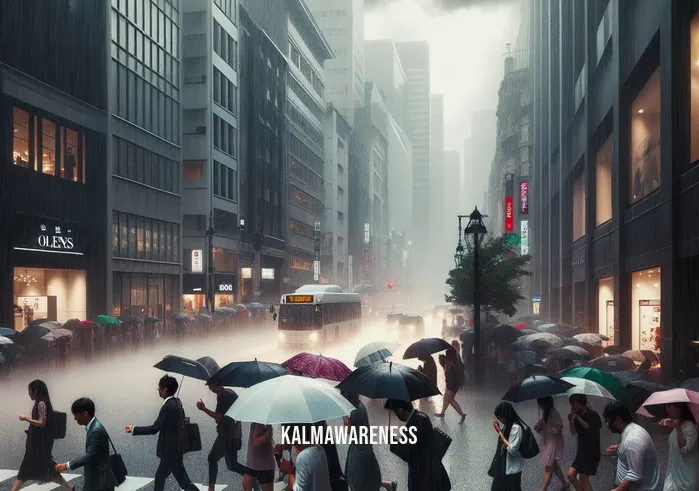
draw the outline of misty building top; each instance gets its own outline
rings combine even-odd
[[[294,25],[300,28],[299,33],[315,57],[319,60],[334,59],[335,55],[308,7],[304,0],[290,0],[286,3],[289,5],[289,15],[290,19]]]

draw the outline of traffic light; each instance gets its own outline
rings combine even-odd
[[[388,289],[392,289],[394,285],[394,283],[390,281],[387,283],[387,287]]]

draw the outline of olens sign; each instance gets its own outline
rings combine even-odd
[[[514,223],[513,202],[513,197],[508,195],[505,199],[505,232],[514,232]]]
[[[17,214],[16,219],[16,233],[14,244],[14,250],[74,255],[83,255],[83,251],[79,245],[77,237],[77,224],[60,220],[44,217],[39,217]]]

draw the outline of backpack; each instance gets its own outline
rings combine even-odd
[[[530,459],[536,457],[540,452],[538,444],[530,429],[527,425],[520,421],[519,424],[522,429],[522,434],[521,441],[519,449],[520,454],[523,459]]]

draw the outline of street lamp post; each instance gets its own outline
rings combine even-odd
[[[207,294],[210,313],[213,313],[215,309],[214,275],[214,266],[213,239],[216,232],[213,223],[213,215],[210,213],[209,222],[209,226],[206,232],[207,239],[208,255],[207,280]]]
[[[468,224],[463,232],[464,235],[469,234],[473,234],[473,265],[474,283],[473,304],[474,326],[473,349],[473,371],[474,381],[477,387],[481,385],[482,363],[482,350],[480,316],[480,266],[479,262],[480,246],[480,239],[487,231],[482,219],[486,216],[479,212],[477,206],[469,216],[459,215],[459,241],[456,252],[455,259],[458,268],[463,266],[463,253],[461,225],[461,221],[464,217],[469,219]]]

